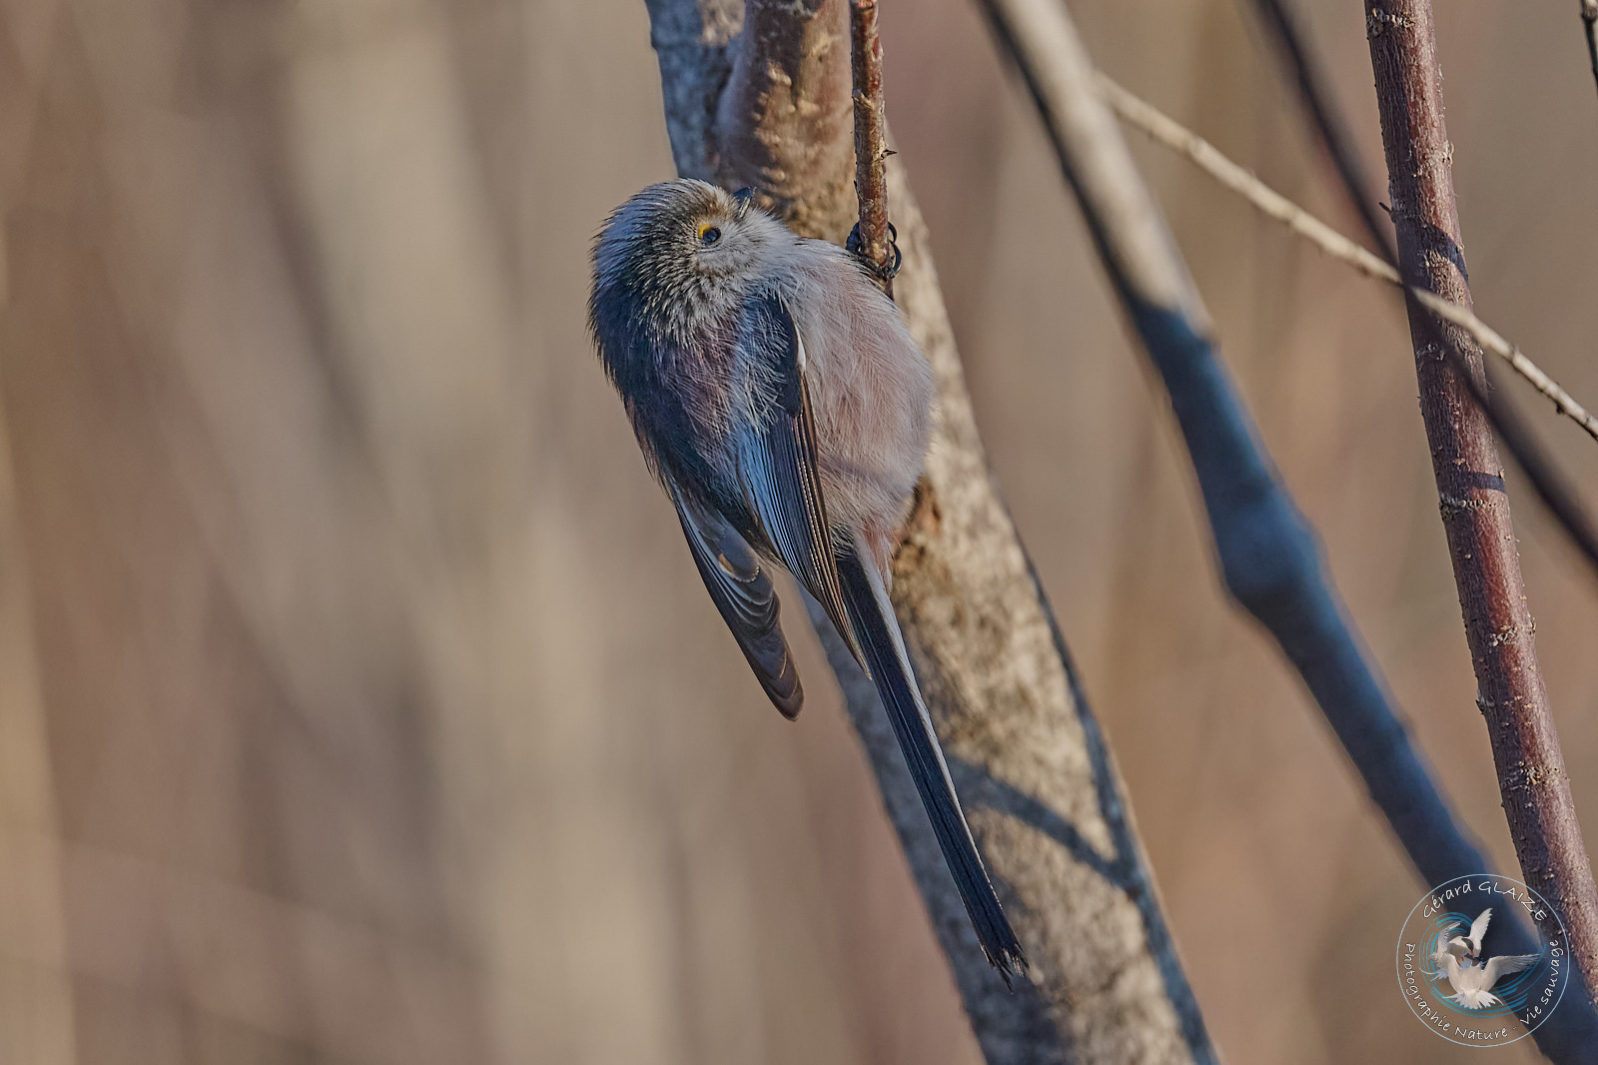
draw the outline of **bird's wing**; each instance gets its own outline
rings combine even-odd
[[[1487,962],[1482,982],[1483,988],[1491,989],[1498,980],[1508,975],[1525,970],[1538,963],[1543,955],[1537,954],[1529,955],[1503,955],[1492,958]]]
[[[780,627],[778,599],[769,577],[763,572],[760,561],[737,531],[720,515],[690,499],[673,484],[667,484],[698,570],[711,597],[768,697],[785,718],[794,719],[803,704],[803,692],[789,646]]]
[[[777,294],[771,292],[752,298],[737,336],[744,365],[753,368],[761,395],[761,422],[740,431],[738,443],[740,477],[750,506],[767,541],[767,547],[821,605],[858,660],[865,660],[844,606],[836,564],[836,550],[819,479],[814,421],[802,370],[803,346],[793,320]]]
[[[1481,945],[1492,916],[1492,910],[1489,906],[1480,913],[1472,924],[1469,937],[1474,951],[1479,954],[1481,950]]]
[[[1446,977],[1454,988],[1458,990],[1462,967],[1460,961],[1454,954],[1445,951],[1433,956],[1441,963],[1438,977]]]
[[[1003,911],[962,812],[938,740],[915,680],[884,580],[871,557],[853,538],[839,542],[829,524],[817,468],[815,431],[804,375],[804,346],[796,325],[775,293],[752,300],[739,332],[740,355],[765,375],[753,381],[761,416],[739,442],[739,468],[746,495],[770,549],[820,603],[876,686],[948,866],[988,959],[1006,975],[1025,970],[1022,948]]]

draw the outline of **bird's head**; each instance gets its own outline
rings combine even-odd
[[[757,276],[771,251],[796,240],[793,232],[753,204],[753,193],[747,189],[733,194],[703,181],[684,179],[655,184],[634,195],[612,214],[595,244],[594,261],[598,281],[638,288],[640,297],[652,288],[679,298],[691,291],[722,288],[718,283]]]

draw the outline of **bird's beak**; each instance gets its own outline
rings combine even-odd
[[[748,186],[735,191],[732,195],[736,205],[735,217],[741,220],[746,214],[755,194],[754,190]]]

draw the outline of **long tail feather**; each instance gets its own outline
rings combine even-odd
[[[943,754],[911,669],[900,632],[883,581],[872,562],[860,559],[859,552],[843,552],[837,563],[845,606],[856,636],[947,863],[986,956],[1009,982],[1010,974],[1024,972],[1027,965],[1020,945],[1000,904],[962,812]]]

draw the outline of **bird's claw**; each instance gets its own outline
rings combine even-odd
[[[886,264],[880,264],[870,258],[863,252],[858,221],[848,236],[845,247],[860,263],[866,271],[885,285],[897,277],[902,264],[902,254],[897,245],[897,232],[892,223],[888,223],[887,260]]]

